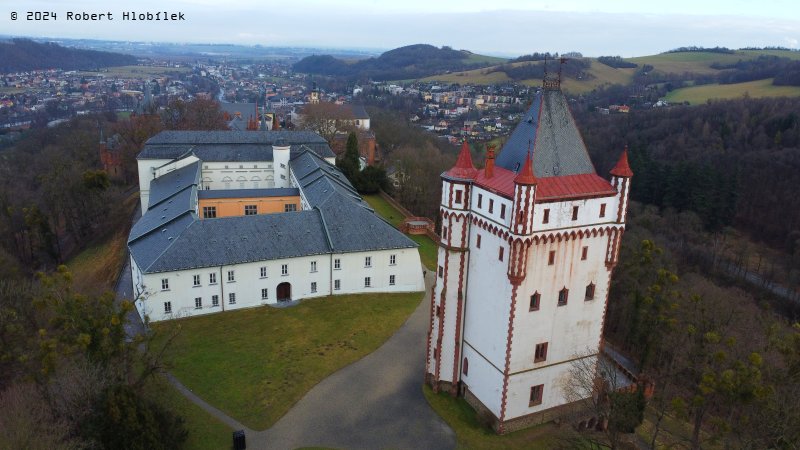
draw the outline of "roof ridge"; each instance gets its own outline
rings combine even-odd
[[[182,229],[177,235],[172,237],[172,239],[168,239],[168,244],[164,248],[157,256],[153,258],[149,265],[141,270],[144,273],[148,272],[151,267],[157,262],[158,262],[163,255],[177,242],[182,234],[188,229],[200,221],[192,212],[193,217],[193,221],[187,226]]]
[[[324,233],[330,250],[332,252],[335,250],[332,239],[328,230],[328,226],[321,209],[315,205],[312,209],[315,209],[318,213],[322,222],[323,228]]]

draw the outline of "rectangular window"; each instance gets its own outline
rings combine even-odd
[[[605,217],[606,208],[606,204],[604,202],[602,205],[601,203],[599,217],[603,218],[604,217]]]
[[[491,213],[493,212],[493,207],[494,203],[493,199],[490,199],[489,201],[489,205],[488,212]]]
[[[504,257],[504,247],[500,246],[502,247],[499,247],[499,252],[498,257],[499,261],[503,261]]]
[[[200,275],[193,275],[193,286],[200,286],[201,283],[200,279]]]
[[[390,275],[389,278],[389,284],[390,286],[394,286],[395,284],[395,275]]]
[[[196,297],[195,300],[195,309],[202,309],[202,298],[200,297]]]
[[[216,273],[209,273],[209,284],[216,284],[217,280],[216,277]]]
[[[534,406],[542,404],[543,390],[543,384],[531,387],[530,397],[529,402],[529,406]]]
[[[235,271],[233,270],[229,270],[227,273],[227,281],[230,282],[234,282],[235,280]]]
[[[500,217],[502,219],[506,218],[505,217],[506,211],[506,206],[505,204],[501,204]]]
[[[166,278],[165,278],[161,280],[161,289],[164,290],[169,290],[169,280]]]
[[[443,266],[439,265],[441,266],[438,266],[438,277],[441,278],[443,277]]]
[[[216,207],[211,206],[213,207],[203,207],[203,217],[204,219],[211,218],[216,218]]]
[[[217,295],[212,295],[212,307],[218,307],[219,305],[219,296]]]
[[[266,288],[262,288],[261,291],[261,298],[264,299],[268,299],[268,289]]]
[[[390,265],[396,265],[396,255],[390,255],[389,262]]]
[[[550,251],[549,254],[548,261],[548,265],[554,265],[555,260],[555,256],[556,252],[554,251]]]
[[[588,246],[584,246],[582,249],[581,260],[586,260],[588,255]]]
[[[371,278],[369,277],[365,277],[364,280],[364,287],[371,287]]]
[[[166,302],[164,302],[164,312],[165,314],[169,314],[172,312],[172,308],[170,300]]]
[[[461,203],[462,199],[462,191],[460,190],[456,190],[455,193],[455,203]]]
[[[336,258],[338,259],[334,259],[334,269],[338,270],[342,268],[341,267],[340,259]]]
[[[559,291],[558,298],[558,306],[563,306],[567,304],[568,298],[568,290],[567,288],[563,288],[563,289]]]
[[[477,207],[477,208],[481,208],[482,206],[482,194],[478,194]]]
[[[479,248],[481,247],[481,235],[479,234],[477,234],[476,241],[476,247]]]
[[[316,293],[317,291],[317,282],[311,282],[311,286],[310,287],[311,293]]]
[[[267,267],[265,266],[260,268],[260,277],[263,278],[267,278]]]
[[[285,204],[284,207],[284,212],[293,212],[297,210],[297,205],[295,204]]]
[[[446,226],[442,226],[442,232],[441,234],[442,240],[446,240],[447,238],[447,232],[448,230]]]
[[[257,205],[245,205],[244,210],[245,215],[247,216],[252,215],[256,215],[257,213]]]
[[[585,299],[586,301],[593,300],[595,295],[595,283],[591,283],[586,286],[585,295]]]
[[[315,261],[311,261],[310,264],[310,272],[317,272],[317,262]]]
[[[544,342],[546,343],[541,343],[536,345],[535,349],[534,362],[541,362],[546,360],[547,355],[548,343]]]
[[[577,206],[573,206],[572,213],[572,219],[573,221],[578,219],[578,215],[579,207]]]
[[[288,275],[288,264],[283,264],[281,267],[281,275],[284,276]]]
[[[544,209],[543,212],[543,216],[542,223],[544,224],[548,224],[549,222],[549,217],[550,209]]]
[[[229,293],[229,304],[236,304],[236,294],[234,293]]]
[[[335,279],[337,280],[334,280],[334,290],[340,290],[340,288],[341,284],[339,279]]]
[[[364,266],[368,268],[371,267],[372,267],[371,262],[371,256],[366,256]]]
[[[530,300],[529,311],[538,311],[540,307],[540,294],[536,291],[534,294],[530,296]]]

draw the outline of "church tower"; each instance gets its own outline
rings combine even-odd
[[[568,378],[572,362],[579,358],[597,358],[602,350],[602,332],[611,274],[616,264],[626,216],[632,173],[624,150],[609,180],[597,174],[558,83],[551,82],[538,92],[527,112],[498,155],[489,147],[484,169],[474,169],[467,144],[463,144],[455,166],[443,174],[440,213],[442,227],[435,286],[432,290],[425,380],[435,389],[463,396],[475,409],[491,416],[499,434],[556,418],[569,406],[561,387]]]

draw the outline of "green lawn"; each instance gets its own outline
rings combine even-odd
[[[189,434],[184,448],[194,450],[214,450],[230,448],[232,441],[232,429],[209,414],[201,408],[190,401],[179,392],[163,377],[155,376],[146,389],[147,394],[170,410],[184,418]]]
[[[296,306],[284,309],[262,307],[184,319],[155,325],[159,329],[178,326],[182,330],[171,346],[167,358],[172,364],[171,373],[206,401],[253,429],[260,430],[271,426],[282,416],[309,390],[328,375],[377,349],[402,325],[421,300],[422,292],[404,294],[346,295],[307,300]]]
[[[455,398],[446,393],[442,392],[435,394],[429,386],[423,386],[425,397],[436,413],[440,415],[456,433],[457,439],[457,449],[481,449],[485,448],[498,449],[519,449],[523,448],[531,450],[555,448],[564,443],[564,439],[567,435],[566,430],[562,429],[551,423],[541,425],[503,435],[498,435],[487,427],[480,424],[476,413],[468,403],[462,398]]]
[[[800,87],[792,86],[776,86],[772,84],[772,79],[766,79],[748,82],[731,84],[711,84],[688,87],[674,90],[666,96],[667,101],[672,102],[680,102],[687,101],[691,104],[701,104],[710,99],[729,99],[742,98],[746,92],[751,97],[757,98],[762,97],[770,97],[789,96],[793,97],[800,96]]]
[[[397,228],[403,221],[404,215],[384,199],[378,195],[364,195],[363,198],[377,213],[390,223]],[[426,235],[409,235],[409,237],[420,245],[419,250],[422,263],[430,270],[434,270],[436,266],[438,249],[437,244]]]

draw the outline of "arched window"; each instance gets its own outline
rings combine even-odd
[[[224,183],[225,189],[230,189],[232,180],[231,178],[226,176],[226,177],[223,178],[222,182]]]
[[[565,287],[563,289],[559,291],[558,300],[558,306],[563,306],[567,304],[568,298],[568,294],[569,290]]]
[[[237,178],[237,180],[240,189],[244,189],[245,188],[246,178],[243,176],[241,176]]]
[[[592,282],[586,286],[585,295],[585,299],[586,301],[594,299],[595,291],[595,284]]]

